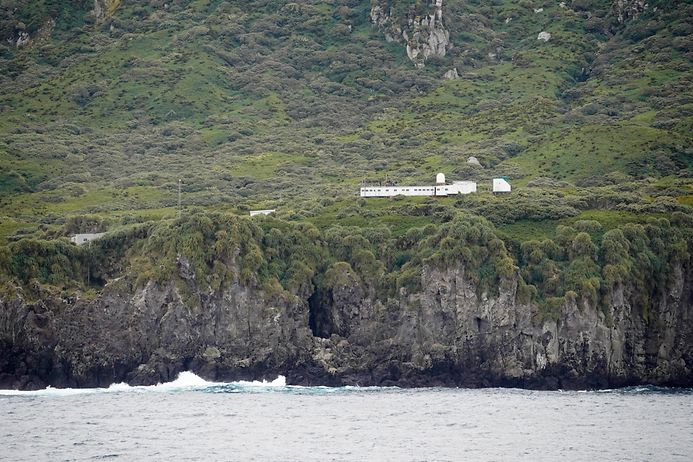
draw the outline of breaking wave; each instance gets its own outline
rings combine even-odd
[[[31,391],[9,390],[0,390],[0,396],[66,396],[86,394],[111,393],[136,393],[159,392],[169,393],[187,391],[206,391],[227,390],[252,391],[252,389],[264,389],[287,388],[285,376],[280,376],[271,381],[242,381],[225,383],[207,381],[192,372],[187,371],[180,373],[176,379],[172,381],[151,386],[132,386],[125,383],[112,384],[107,388],[56,388],[50,387],[40,390]]]
[[[207,381],[190,371],[180,373],[176,379],[170,382],[149,386],[132,386],[125,383],[113,384],[107,388],[56,388],[50,387],[40,390],[31,391],[9,390],[0,390],[0,396],[66,396],[90,394],[125,393],[167,393],[190,392],[217,393],[267,393],[322,394],[357,392],[392,391],[402,390],[396,387],[363,387],[353,386],[335,387],[315,386],[311,387],[292,385],[287,385],[285,376],[280,375],[272,381],[253,381],[213,382]]]
[[[190,392],[215,393],[281,393],[304,394],[334,394],[356,392],[387,392],[437,390],[433,388],[413,389],[408,390],[396,387],[370,387],[348,386],[336,387],[287,385],[285,376],[279,375],[276,379],[269,381],[250,381],[216,382],[208,381],[189,371],[179,373],[178,377],[173,381],[150,386],[132,386],[125,383],[119,383],[113,384],[107,388],[58,388],[48,387],[44,389],[32,391],[10,390],[0,390],[0,396],[66,396],[90,394],[129,393],[167,393]],[[655,394],[688,395],[693,394],[693,388],[672,388],[653,386],[635,386],[617,389],[570,391],[558,391],[562,393],[588,393],[630,395]],[[486,389],[486,393],[525,393],[520,389],[491,389]]]
[[[642,386],[634,386],[616,389],[608,389],[595,391],[598,393],[612,393],[628,395],[656,394],[660,395],[664,394],[669,395],[689,395],[693,394],[693,388],[682,388],[668,387],[649,385]]]

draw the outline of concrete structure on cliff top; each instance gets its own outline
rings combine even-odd
[[[105,233],[85,233],[83,234],[79,234],[73,235],[70,239],[71,242],[75,244],[80,245],[90,242],[97,239],[101,238]]]

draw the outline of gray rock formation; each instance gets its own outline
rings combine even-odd
[[[443,78],[446,80],[454,80],[459,78],[459,74],[458,73],[457,68],[454,68],[449,70],[444,74]]]
[[[92,12],[91,12],[96,22],[100,22],[112,14],[119,6],[122,0],[94,0],[94,6]]]
[[[481,165],[478,159],[474,156],[470,156],[467,160],[467,164],[475,165],[477,166],[481,166]]]
[[[636,19],[649,7],[645,0],[614,0],[612,7],[613,12],[619,23],[624,24],[627,20]]]
[[[27,32],[21,31],[23,32],[19,32],[14,46],[18,47],[18,48],[28,44],[30,41],[30,36]]]
[[[443,0],[428,0],[427,4],[423,11],[418,11],[413,5],[404,18],[394,17],[392,8],[388,6],[388,2],[377,0],[372,5],[370,16],[373,24],[378,26],[383,32],[387,41],[401,43],[405,45],[408,58],[418,67],[423,67],[426,60],[433,56],[445,56],[451,45],[449,32],[445,26],[443,14]]]
[[[22,29],[25,27],[23,23],[19,23],[20,29],[15,33],[17,34],[7,38],[7,43],[18,48],[27,46],[34,42],[43,42],[47,41],[52,33],[55,26],[55,21],[51,18],[47,18],[42,25],[33,35]]]
[[[559,317],[545,316],[540,308],[517,299],[517,279],[502,280],[495,294],[479,291],[469,270],[462,265],[445,269],[425,267],[422,273],[422,291],[412,294],[403,288],[396,297],[383,298],[344,264],[329,293],[307,299],[279,290],[234,284],[219,294],[200,293],[189,273],[186,288],[152,283],[135,291],[122,281],[108,285],[96,300],[83,300],[45,291],[39,301],[29,302],[20,293],[0,300],[0,386],[26,389],[53,386],[105,386],[122,380],[141,385],[170,380],[183,370],[191,370],[210,380],[260,379],[286,375],[290,383],[313,384],[496,386],[517,386],[533,388],[579,388],[623,386],[632,384],[693,385],[693,324],[691,272],[682,267],[676,271],[676,280],[647,311],[638,305],[637,288],[618,285],[612,289],[610,306],[599,310],[583,300],[568,295]],[[189,271],[179,262],[181,275]]]

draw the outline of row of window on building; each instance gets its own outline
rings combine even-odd
[[[436,178],[437,187],[410,186],[396,187],[370,187],[361,188],[360,193],[361,197],[390,197],[402,194],[405,195],[428,195],[443,196],[459,194],[468,194],[477,192],[477,183],[472,181],[455,181],[451,184],[446,183],[444,174],[439,173]],[[492,193],[507,193],[511,192],[511,187],[506,178],[494,178],[492,185]]]

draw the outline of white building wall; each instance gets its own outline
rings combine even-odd
[[[83,234],[79,234],[73,235],[70,239],[71,242],[80,245],[84,244],[102,237],[106,233],[85,233]]]
[[[275,212],[274,208],[270,210],[260,210],[250,211],[250,215],[251,217],[259,215],[269,215]]]
[[[458,193],[463,194],[477,193],[477,183],[472,181],[453,181],[453,185],[458,187]]]
[[[493,192],[496,193],[511,192],[511,186],[505,179],[501,178],[497,178],[493,179]]]
[[[457,182],[451,185],[429,186],[397,186],[375,187],[364,187],[360,189],[360,197],[393,197],[398,195],[407,196],[444,196],[460,194],[468,194],[476,191],[476,182]]]
[[[435,195],[435,187],[431,186],[388,186],[384,187],[364,187],[360,189],[360,197],[393,197],[398,195],[409,196],[431,196]]]

